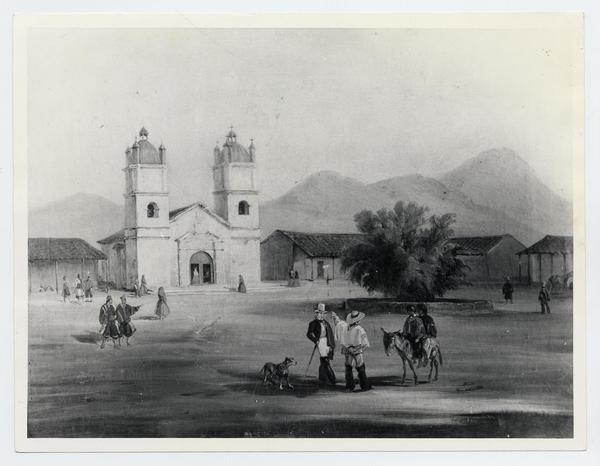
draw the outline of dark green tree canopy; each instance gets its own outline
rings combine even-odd
[[[406,204],[400,200],[392,209],[381,209],[375,212],[364,210],[355,215],[355,221],[360,232],[365,233],[364,241],[344,251],[342,262],[343,269],[349,271],[350,279],[364,287],[369,291],[380,291],[386,295],[412,301],[430,301],[450,290],[466,284],[465,275],[466,266],[456,256],[456,248],[447,240],[452,234],[453,214],[426,217],[429,208],[410,202]]]

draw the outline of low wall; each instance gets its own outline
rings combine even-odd
[[[389,298],[357,298],[355,299],[346,299],[343,303],[343,309],[348,310],[358,310],[367,313],[371,311],[396,313],[403,314],[407,314],[407,306],[414,305],[418,303],[400,301]],[[433,312],[440,311],[494,311],[493,301],[483,300],[440,299],[442,300],[426,303],[428,310]]]

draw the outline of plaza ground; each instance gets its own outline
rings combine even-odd
[[[343,298],[364,296],[363,290],[340,283],[329,286],[307,282],[300,288],[275,287],[264,292],[169,296],[171,315],[164,321],[154,319],[155,296],[129,299],[131,304],[143,306],[133,319],[137,330],[129,347],[99,349],[98,312],[106,294],[96,294],[93,304],[63,304],[54,293],[35,293],[30,296],[28,430],[30,437],[267,437],[531,437],[554,438],[572,436],[572,302],[569,295],[552,300],[552,315],[539,314],[536,288],[517,288],[513,305],[503,305],[498,287],[468,287],[448,296],[494,300],[495,311],[441,312],[432,315],[436,320],[444,361],[438,382],[427,383],[427,369],[419,369],[420,384],[414,385],[411,373],[401,385],[401,360],[395,355],[387,358],[383,350],[380,326],[393,331],[401,327],[405,316],[386,312],[371,312],[362,323],[372,344],[366,355],[367,373],[375,389],[369,392],[343,392],[343,360],[337,351],[333,364],[339,380],[335,389],[318,389],[316,379],[318,360],[313,362],[306,378],[304,374],[313,347],[305,336],[315,303],[322,301],[339,311]],[[295,391],[264,388],[257,374],[266,361],[280,362],[288,355],[299,361],[290,372]],[[114,291],[115,302],[121,293]]]

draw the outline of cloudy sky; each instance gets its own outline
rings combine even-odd
[[[28,73],[28,124],[29,200],[31,208],[80,191],[96,193],[122,204],[124,152],[142,125],[150,130],[149,141],[167,146],[172,208],[198,199],[211,204],[212,178],[212,150],[217,140],[222,144],[230,124],[235,127],[240,142],[246,145],[254,138],[257,151],[259,181],[263,200],[279,196],[307,176],[319,170],[331,170],[369,182],[414,172],[436,177],[482,151],[496,147],[510,147],[523,157],[549,186],[567,199],[571,199],[571,180],[574,35],[554,30],[426,29],[374,30],[262,29],[36,29],[29,34]]]

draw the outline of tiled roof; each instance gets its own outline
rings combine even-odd
[[[560,236],[546,235],[545,237],[531,246],[517,253],[518,254],[541,253],[573,253],[573,236]]]
[[[106,255],[102,252],[96,249],[84,240],[79,238],[29,238],[28,243],[28,256],[30,261],[41,260],[65,260],[76,259],[103,260],[107,259]]]
[[[343,250],[347,248],[363,241],[365,235],[359,234],[316,233],[306,233],[281,230],[277,230],[273,233],[279,232],[287,237],[310,257],[337,257],[341,256]]]
[[[125,229],[121,229],[107,237],[97,241],[100,244],[111,244],[117,242],[124,241],[125,235]]]
[[[457,254],[462,255],[481,255],[486,253],[500,242],[505,236],[503,235],[497,235],[495,236],[484,236],[462,237],[453,237],[449,239],[450,242],[458,245]]]

